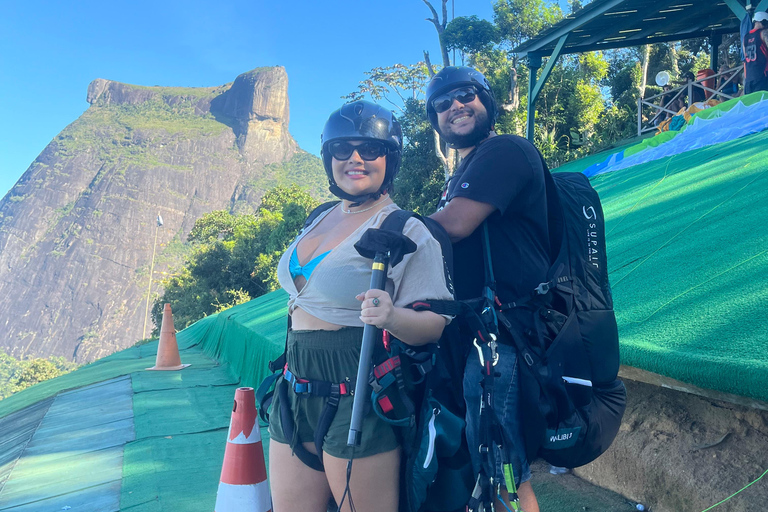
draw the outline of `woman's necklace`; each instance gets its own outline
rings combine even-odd
[[[389,196],[385,196],[384,198],[376,202],[370,206],[364,209],[353,211],[349,210],[345,210],[342,202],[341,209],[342,213],[347,214],[353,214],[362,213],[370,210],[381,203],[382,203],[387,200]]]

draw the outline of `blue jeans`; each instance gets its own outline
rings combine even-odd
[[[508,447],[510,452],[516,485],[531,479],[531,473],[526,457],[522,434],[519,394],[517,352],[513,346],[499,343],[497,351],[500,357],[494,371],[501,375],[494,379],[494,408],[506,437],[512,446]],[[482,372],[477,351],[474,347],[467,361],[464,378],[464,395],[467,406],[466,433],[474,470],[476,474],[480,471],[482,459],[477,449],[480,443],[479,424],[479,415],[482,390],[481,388]],[[496,452],[496,479],[504,484],[500,450],[494,445]]]

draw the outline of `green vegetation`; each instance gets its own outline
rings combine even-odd
[[[68,361],[62,357],[37,358],[26,360],[20,360],[16,359],[0,349],[0,400],[37,383],[54,378],[69,372],[77,368],[76,364]]]
[[[280,163],[271,164],[267,166],[263,175],[250,181],[246,186],[253,190],[269,190],[279,187],[288,187],[296,183],[302,189],[310,192],[321,200],[330,200],[332,196],[328,191],[328,180],[321,160],[317,157],[304,151],[297,151],[290,160]]]
[[[279,288],[276,273],[277,261],[298,233],[307,215],[319,202],[294,184],[288,187],[276,187],[265,194],[256,214],[234,215],[226,211],[213,211],[197,220],[186,241],[193,248],[184,265],[163,281],[165,293],[153,304],[152,315],[155,326],[154,335],[158,335],[164,303],[170,303],[174,311],[174,324],[177,329],[183,329],[203,317],[244,302]]]
[[[84,149],[100,148],[100,160],[110,163],[118,158],[124,163],[134,163],[146,166],[164,165],[146,150],[149,146],[166,141],[171,136],[187,139],[203,136],[215,136],[231,128],[217,120],[210,113],[200,114],[197,106],[201,100],[221,93],[221,88],[204,89],[190,88],[158,88],[158,94],[153,95],[141,103],[109,105],[98,102],[90,107],[81,117],[70,125],[56,138],[61,156],[73,155]]]
[[[566,162],[613,147],[620,142],[636,135],[637,101],[641,94],[647,97],[660,92],[660,88],[648,83],[657,72],[667,69],[675,80],[686,72],[709,67],[710,46],[707,39],[662,43],[648,46],[561,56],[555,65],[536,102],[535,142],[552,169]],[[496,132],[524,136],[527,123],[527,94],[529,78],[527,63],[517,58],[511,50],[566,17],[558,2],[545,0],[494,0],[494,23],[472,16],[440,21],[438,17],[439,4],[428,21],[434,24],[440,37],[442,65],[469,65],[478,69],[488,78],[500,109]],[[424,111],[424,89],[431,75],[425,62],[407,66],[401,63],[371,69],[361,81],[358,89],[344,98],[350,100],[364,98],[390,105],[399,110],[406,128],[403,165],[395,196],[400,206],[430,212],[435,200],[430,195],[441,188],[446,172],[450,173],[457,166],[455,152],[447,151],[445,163],[435,153],[434,136],[429,137],[429,127],[419,110]],[[729,49],[728,62],[736,62],[737,43]],[[582,8],[582,1],[571,0],[569,4],[571,13]],[[451,50],[456,53],[455,63],[450,60]],[[433,61],[433,73],[441,67]],[[652,115],[649,108],[643,115]],[[440,3],[425,1],[428,5]],[[437,170],[442,164],[443,172]]]

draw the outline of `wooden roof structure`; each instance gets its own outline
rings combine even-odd
[[[649,44],[706,37],[714,38],[723,34],[737,33],[742,19],[747,15],[745,0],[594,0],[581,9],[512,50],[519,56],[527,59],[532,78],[541,66],[543,57],[549,57],[540,78],[529,80],[528,109],[528,139],[533,140],[534,104],[540,91],[560,55],[602,50],[624,48]],[[756,11],[768,10],[768,0],[752,0]],[[713,51],[713,70],[717,67],[717,52]]]

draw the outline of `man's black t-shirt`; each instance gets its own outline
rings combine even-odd
[[[497,209],[487,218],[494,274],[497,284],[497,295],[503,303],[529,296],[536,286],[545,281],[550,264],[550,250],[547,209],[543,160],[537,149],[525,139],[511,135],[500,135],[484,140],[464,159],[447,186],[438,208],[442,208],[456,196],[494,205]],[[458,300],[480,297],[485,280],[483,264],[482,225],[469,236],[454,245],[454,285]]]

